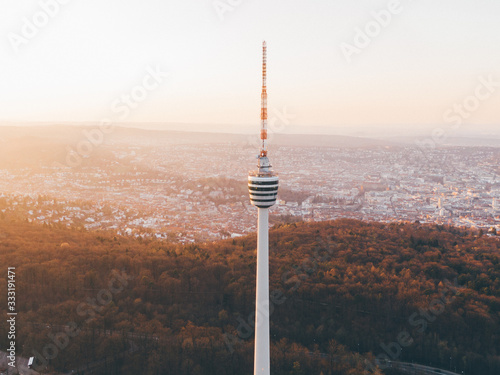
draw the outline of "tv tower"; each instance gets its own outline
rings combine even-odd
[[[275,204],[277,196],[279,182],[278,177],[272,170],[267,154],[267,100],[266,81],[267,75],[266,66],[267,48],[264,40],[263,45],[262,84],[261,103],[261,126],[260,135],[261,143],[260,152],[257,157],[258,161],[257,170],[249,173],[248,180],[250,203],[258,208],[257,260],[255,334],[254,375],[270,375],[270,339],[269,308],[269,216],[268,208]]]

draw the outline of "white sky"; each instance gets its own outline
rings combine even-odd
[[[393,15],[391,20],[349,64],[340,47],[343,42],[353,44],[356,28],[364,29],[373,18],[371,12],[386,9],[390,1],[371,0],[222,0],[218,3],[237,4],[220,19],[212,0],[66,0],[57,13],[15,52],[10,39],[13,32],[21,37],[24,18],[31,20],[38,14],[39,23],[44,21],[40,6],[57,0],[0,0],[0,121],[98,121],[104,117],[118,118],[111,109],[112,103],[139,85],[147,74],[147,68],[159,66],[171,74],[122,120],[138,122],[173,122],[244,125],[258,123],[260,110],[261,44],[264,39],[268,42],[268,83],[269,107],[281,110],[285,107],[296,116],[294,121],[302,125],[349,126],[356,124],[444,124],[443,114],[456,103],[462,103],[468,96],[473,95],[481,77],[491,76],[500,82],[500,0],[400,0],[401,13]],[[499,124],[500,86],[486,99],[481,99],[477,109],[468,114],[467,122],[474,124]]]

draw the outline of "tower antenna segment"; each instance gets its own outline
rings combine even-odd
[[[260,156],[263,157],[267,156],[267,48],[265,40],[263,43],[263,51],[262,74],[262,81],[261,104],[261,135],[260,133],[261,141],[261,145]]]

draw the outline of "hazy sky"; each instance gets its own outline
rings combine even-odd
[[[98,121],[105,118],[117,121],[209,123],[241,126],[259,122],[261,63],[261,44],[264,39],[268,42],[268,89],[270,113],[286,110],[295,117],[290,123],[304,125],[340,126],[390,124],[499,124],[500,84],[500,0],[403,0],[399,1],[330,0],[98,0],[0,0],[0,121]],[[454,105],[464,106],[460,112]]]

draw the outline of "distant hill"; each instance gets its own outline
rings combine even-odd
[[[474,375],[495,375],[500,373],[500,243],[497,237],[488,237],[480,233],[446,226],[368,223],[351,220],[339,220],[331,222],[281,224],[270,231],[270,280],[272,303],[271,329],[273,374],[352,374],[377,373],[375,357],[421,363]],[[74,322],[80,331],[68,340],[49,365],[59,371],[67,371],[106,359],[108,368],[120,374],[247,374],[253,363],[253,316],[255,287],[256,235],[218,242],[183,246],[163,241],[117,236],[110,232],[90,232],[30,224],[7,216],[0,212],[0,276],[6,281],[7,266],[16,267],[17,308],[20,312],[17,329],[18,354],[27,357],[46,348]],[[7,325],[0,324],[0,346],[6,347]],[[0,283],[0,294],[6,296],[5,283]],[[0,312],[5,317],[5,305],[1,303]]]
[[[120,141],[138,142],[174,143],[246,143],[249,137],[253,137],[254,135],[223,133],[199,132],[164,130],[152,130],[127,127],[117,125],[111,132],[104,135],[105,143]],[[85,138],[84,132],[93,129],[99,129],[98,125],[90,126],[45,125],[47,126],[27,126],[23,127],[7,126],[0,126],[0,141],[21,141],[27,137],[38,138],[55,142],[77,142]],[[285,134],[277,133],[272,135],[272,142],[277,145],[290,146],[317,147],[350,147],[365,146],[394,145],[394,142],[365,138],[335,135],[293,134]]]
[[[276,134],[273,139],[273,142],[278,145],[312,147],[362,147],[385,146],[394,146],[399,144],[396,142],[367,138],[347,136],[335,135],[286,134]]]
[[[0,168],[37,168],[47,166],[52,166],[56,163],[67,165],[66,159],[69,153],[85,153],[90,144],[90,158],[83,158],[82,166],[91,165],[122,163],[110,153],[114,145],[129,145],[162,147],[167,148],[171,145],[215,144],[222,145],[227,144],[247,146],[254,140],[257,148],[257,135],[171,131],[139,129],[117,126],[109,132],[101,132],[98,126],[80,126],[49,125],[20,127],[12,126],[0,126]],[[297,147],[379,147],[395,145],[391,142],[363,138],[329,135],[300,135],[274,134],[270,140],[270,147],[284,146]]]
[[[314,147],[335,147],[342,146],[346,147],[415,145],[416,141],[430,140],[434,142],[432,138],[433,130],[441,126],[421,125],[416,124],[407,129],[400,126],[363,126],[353,127],[350,135],[337,135],[331,133],[337,130],[342,134],[346,132],[345,127],[300,127],[294,126],[292,133],[271,132],[274,144],[297,146]],[[209,125],[174,123],[122,123],[116,122],[112,133],[105,138],[109,140],[132,139],[139,137],[142,141],[150,141],[157,138],[163,142],[173,140],[191,143],[209,143],[244,142],[250,137],[257,136],[258,130],[258,124],[254,126],[239,126],[232,132],[233,127],[229,125]],[[64,123],[26,123],[18,124],[10,122],[0,122],[0,138],[17,138],[28,135],[52,139],[57,141],[70,139],[73,141],[81,139],[81,134],[84,129],[99,128],[99,123],[84,122]],[[444,128],[443,141],[438,139],[436,145],[441,146],[486,147],[500,147],[500,138],[497,131],[498,125],[489,127],[481,127],[473,130],[469,129],[456,130]],[[213,131],[203,131],[199,129],[213,129]]]
[[[488,137],[464,137],[466,136],[457,137],[457,136],[445,138],[443,141],[437,140],[437,143],[430,135],[427,137],[405,137],[401,136],[395,137],[390,137],[384,138],[389,142],[394,142],[400,144],[415,145],[419,142],[430,142],[437,147],[458,147],[500,147],[500,138],[494,136]]]

